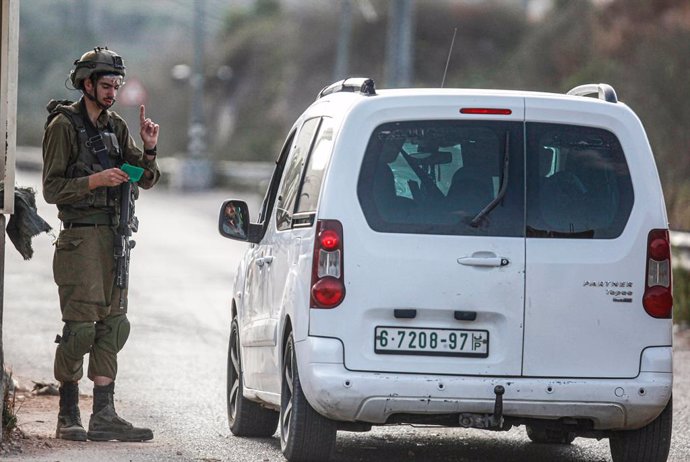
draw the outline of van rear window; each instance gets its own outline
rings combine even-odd
[[[603,129],[555,124],[527,123],[527,236],[547,238],[614,238],[620,235],[625,227],[633,205],[633,190],[627,163],[618,139],[610,132]]]
[[[383,232],[466,235],[524,236],[523,137],[522,124],[518,122],[415,121],[382,124],[375,129],[368,144],[358,182],[358,197],[367,220],[372,229]]]
[[[523,143],[523,124],[519,122],[442,121],[408,121],[383,124],[375,129],[368,143],[357,187],[358,198],[370,228],[380,232],[546,238],[607,239],[618,237],[625,227],[633,206],[633,188],[624,154],[616,135],[603,129],[559,124],[526,123],[526,143]]]

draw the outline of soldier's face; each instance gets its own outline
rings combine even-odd
[[[115,103],[118,91],[123,80],[117,76],[103,76],[96,81],[95,85],[89,80],[86,81],[86,90],[103,106],[107,108],[111,107]]]

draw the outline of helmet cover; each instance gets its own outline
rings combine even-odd
[[[125,77],[125,67],[122,59],[118,54],[110,50],[106,47],[97,47],[81,55],[80,59],[74,61],[75,68],[70,73],[70,79],[75,89],[82,89],[84,79],[90,78],[95,74],[113,74]]]

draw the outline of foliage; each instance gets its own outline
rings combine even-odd
[[[413,0],[415,14],[413,86],[440,86],[454,28],[457,32],[445,86],[539,90],[563,92],[583,83],[607,82],[617,90],[619,98],[636,111],[646,128],[665,192],[670,224],[673,229],[690,229],[690,106],[682,102],[690,100],[690,3],[686,0],[611,0],[607,2],[557,0],[548,14],[539,20],[528,18],[521,2],[493,1],[475,2]],[[216,157],[238,160],[273,160],[293,122],[325,85],[347,76],[334,76],[340,11],[336,3],[259,0],[236,2],[207,2],[207,24],[219,26],[215,35],[209,26],[206,51],[206,114],[209,147]],[[46,102],[51,98],[79,98],[62,87],[74,59],[94,44],[110,45],[126,59],[128,78],[137,78],[148,86],[150,114],[162,127],[160,152],[166,156],[184,152],[187,142],[186,128],[190,109],[189,82],[172,81],[169,70],[176,64],[192,64],[191,22],[193,2],[159,0],[142,9],[138,0],[122,0],[113,6],[82,0],[36,0],[21,3],[18,143],[40,145]],[[348,76],[369,76],[384,88],[389,0],[371,0],[377,17],[365,16],[354,6]],[[228,65],[232,72],[231,80],[215,79],[215,69]],[[136,120],[136,109],[119,106],[115,109],[132,122]]]
[[[673,298],[674,302],[673,313],[675,323],[684,324],[686,327],[690,325],[690,271],[680,267],[675,267],[673,270]]]
[[[248,10],[242,17],[235,9],[223,34],[219,37],[221,60],[233,69],[233,82],[217,89],[212,99],[225,102],[236,115],[229,139],[231,150],[225,154],[235,159],[250,160],[274,160],[294,119],[314,100],[318,91],[331,82],[350,76],[367,76],[373,78],[379,87],[385,87],[385,48],[387,28],[387,2],[378,1],[373,3],[381,16],[370,22],[360,15],[354,14],[349,76],[334,76],[338,23],[338,10],[330,11],[304,8],[286,11],[279,16],[251,14]],[[512,9],[494,2],[478,5],[459,5],[443,2],[419,2],[416,14],[414,53],[418,57],[414,72],[416,86],[440,86],[454,26],[459,28],[447,82],[450,87],[471,80],[477,87],[488,80],[494,68],[509,56],[526,31],[526,19]],[[219,115],[224,108],[215,107]]]
[[[690,164],[686,160],[690,150],[690,108],[681,102],[690,99],[690,3],[684,0],[615,0],[601,7],[596,7],[588,2],[560,2],[545,19],[533,27],[519,46],[509,65],[511,72],[494,80],[501,87],[517,87],[563,92],[583,83],[604,82],[611,84],[616,90],[620,99],[636,112],[645,126],[656,160],[665,194],[671,229],[690,229]]]
[[[17,418],[15,404],[15,394],[11,387],[12,381],[12,372],[9,373],[0,371],[3,373],[2,382],[3,397],[2,408],[2,429],[4,434],[7,434],[12,431],[17,427]]]
[[[186,126],[187,119],[186,90],[182,93],[170,76],[171,68],[186,58],[191,64],[192,56],[190,43],[193,2],[175,2],[175,8],[170,7],[170,1],[159,1],[142,9],[140,0],[120,0],[116,5],[85,0],[34,0],[20,3],[18,122],[17,138],[20,145],[40,145],[47,113],[45,107],[50,99],[78,99],[82,94],[68,88],[67,79],[75,59],[92,47],[103,45],[118,52],[123,58],[127,67],[127,79],[137,79],[145,85],[148,95],[147,113],[164,127],[159,153],[171,153],[186,143],[186,131],[168,128],[174,126]],[[133,124],[137,121],[137,109],[117,104],[115,110]]]

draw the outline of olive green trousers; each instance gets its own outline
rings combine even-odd
[[[115,285],[114,230],[108,226],[76,227],[62,230],[55,244],[53,267],[54,279],[58,287],[62,317],[64,324],[62,336],[58,336],[54,367],[55,378],[61,382],[75,382],[83,377],[84,356],[89,353],[88,377],[103,376],[115,379],[117,372],[117,355],[124,345],[129,335],[130,327],[127,317],[127,290],[122,291]]]

